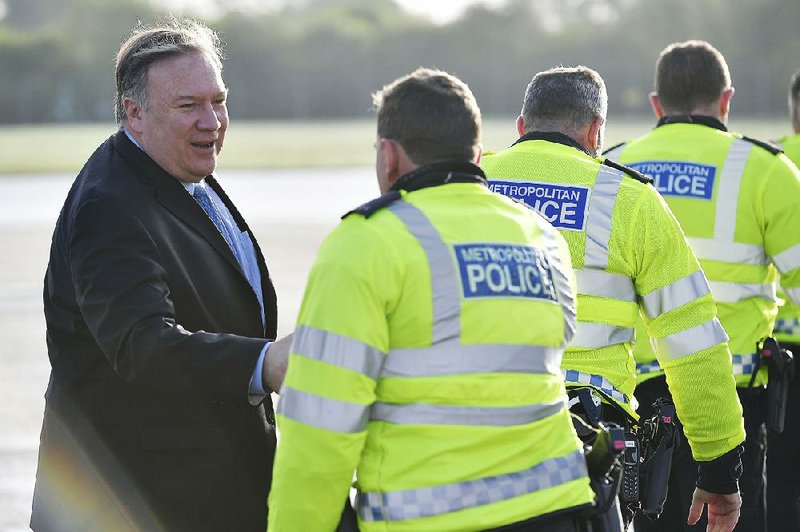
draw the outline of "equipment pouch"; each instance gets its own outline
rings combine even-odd
[[[766,338],[759,352],[761,360],[767,364],[768,371],[767,398],[767,428],[776,433],[783,433],[789,386],[794,376],[795,369],[792,351],[781,349],[776,340],[772,338]]]
[[[640,511],[650,519],[657,519],[661,513],[666,499],[673,452],[679,442],[677,429],[675,422],[675,406],[669,399],[660,398],[653,404],[655,415],[641,424],[639,433],[642,447],[642,462],[640,468]]]

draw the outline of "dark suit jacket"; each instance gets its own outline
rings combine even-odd
[[[36,530],[115,530],[119,529],[222,530],[264,530],[275,438],[271,402],[254,407],[248,403],[248,385],[265,338],[275,339],[277,318],[276,296],[261,252],[256,243],[265,302],[266,326],[262,325],[258,300],[232,253],[211,220],[181,185],[119,131],[95,151],[72,186],[55,227],[44,289],[48,351],[52,368],[47,394],[31,526]],[[212,176],[206,179],[226,204],[242,230],[250,229]]]

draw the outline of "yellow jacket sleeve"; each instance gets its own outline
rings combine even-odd
[[[375,401],[376,380],[387,348],[388,336],[385,314],[388,298],[392,297],[391,282],[382,283],[378,292],[375,280],[387,278],[387,265],[394,262],[383,254],[389,252],[373,234],[361,216],[350,216],[326,240],[311,271],[299,317],[286,376],[278,404],[277,417],[280,438],[275,460],[271,493],[269,497],[269,531],[334,530],[341,514],[364,444],[370,405]]]
[[[725,454],[744,440],[742,412],[736,391],[727,336],[717,317],[717,310],[704,274],[676,219],[663,199],[653,188],[649,187],[639,200],[631,229],[633,246],[629,251],[639,269],[634,274],[636,289],[641,301],[641,313],[654,344],[658,361],[663,369],[694,457],[697,461],[708,461]]]

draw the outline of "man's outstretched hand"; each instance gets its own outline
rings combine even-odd
[[[693,499],[688,518],[688,525],[694,525],[701,518],[704,505],[708,505],[708,521],[707,532],[731,532],[737,523],[739,518],[741,505],[741,497],[739,492],[731,494],[716,494],[697,488],[694,491]]]

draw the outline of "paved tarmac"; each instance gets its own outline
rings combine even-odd
[[[4,206],[0,213],[0,318],[0,489],[0,531],[14,532],[28,529],[45,390],[49,376],[41,293],[53,226],[73,177],[66,175],[27,175],[23,176],[0,176],[0,193]],[[329,170],[225,171],[220,174],[222,184],[251,226],[265,254],[279,297],[279,336],[293,330],[309,268],[324,237],[338,222],[340,216],[355,206],[378,195],[377,185],[371,168]]]

